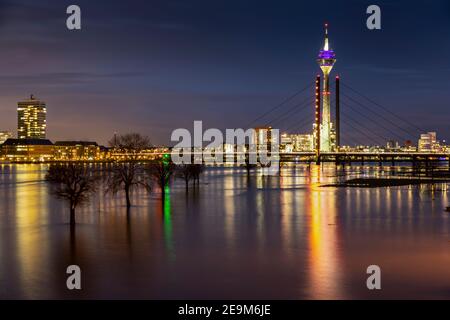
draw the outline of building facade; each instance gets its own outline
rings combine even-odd
[[[314,150],[314,142],[312,134],[289,134],[285,133],[281,135],[280,143],[280,147],[283,152],[310,152]]]
[[[103,160],[104,154],[96,142],[86,141],[56,141],[54,145],[54,160],[71,161],[84,161]]]
[[[12,133],[8,131],[0,131],[0,145],[4,143],[7,139],[12,138]]]
[[[270,149],[270,147],[272,140],[272,127],[268,126],[269,127],[258,127],[254,129],[255,137],[254,135],[253,141],[252,143],[260,148],[260,147]]]
[[[50,140],[44,139],[7,139],[1,147],[2,153],[2,158],[9,161],[14,162],[24,162],[47,161],[53,159],[53,144]]]
[[[17,113],[18,111],[18,118],[17,135],[18,139],[46,139],[46,105],[44,101],[36,99],[32,94],[29,99],[24,100],[18,102]]]
[[[419,141],[418,139],[418,151],[421,152],[428,152],[439,151],[440,149],[439,143],[437,141],[436,136],[436,132],[427,132],[429,133],[421,134]]]

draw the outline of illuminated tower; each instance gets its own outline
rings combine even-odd
[[[18,116],[18,123],[17,134],[19,139],[33,138],[36,139],[46,139],[46,106],[45,102],[38,100],[32,95],[31,95],[30,99],[18,102],[18,108],[17,106]]]
[[[329,79],[329,75],[336,61],[334,51],[330,49],[329,45],[328,36],[328,24],[325,24],[325,34],[324,47],[320,52],[317,61],[323,73],[322,110],[322,121],[320,131],[320,150],[325,152],[332,151],[333,144],[332,137],[332,128],[330,112],[330,98]]]

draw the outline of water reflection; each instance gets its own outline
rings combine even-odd
[[[48,256],[48,228],[47,191],[45,187],[36,187],[44,178],[45,172],[42,170],[34,170],[34,166],[29,165],[19,166],[13,175],[15,191],[15,211],[14,215],[15,221],[13,229],[15,234],[15,243],[14,250],[17,269],[16,269],[19,288],[29,288],[23,291],[26,298],[38,298],[37,294],[38,288],[34,287],[38,284],[39,280],[34,272],[35,267],[45,269],[45,260]]]
[[[336,208],[336,203],[335,194],[327,191],[320,191],[321,171],[319,166],[314,166],[311,171],[313,177],[316,177],[310,185],[310,190],[308,198],[309,222],[309,246],[310,258],[309,256],[310,284],[309,291],[312,299],[323,299],[344,298],[344,291],[341,283],[342,261],[340,261],[338,243]]]
[[[70,231],[66,204],[50,195],[44,179],[46,167],[39,165],[0,165],[0,298],[7,298],[255,298],[319,299],[352,298],[406,298],[413,297],[450,298],[450,255],[447,244],[450,240],[450,216],[443,211],[449,200],[447,185],[438,185],[433,189],[423,186],[371,189],[333,188],[321,186],[350,177],[384,175],[395,170],[386,167],[381,171],[371,166],[337,167],[330,165],[285,165],[278,176],[268,177],[255,170],[249,176],[242,168],[209,168],[203,175],[200,186],[185,192],[184,182],[176,182],[166,189],[163,201],[160,193],[148,194],[143,190],[132,193],[133,205],[128,213],[122,195],[112,196],[99,192],[89,204],[77,210],[77,227]],[[365,288],[366,267],[374,262],[384,269],[383,292],[375,296]],[[84,275],[82,292],[68,292],[65,287],[65,268],[70,264],[80,264]]]
[[[173,242],[173,234],[172,225],[171,210],[170,189],[168,185],[164,191],[165,194],[163,200],[163,208],[164,230],[164,236],[165,242],[169,257],[171,261],[175,261],[175,252]]]

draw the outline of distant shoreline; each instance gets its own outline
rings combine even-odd
[[[450,177],[446,178],[441,177],[437,178],[424,177],[422,178],[361,178],[351,179],[346,181],[342,183],[332,184],[323,185],[323,187],[352,187],[375,188],[380,187],[399,186],[414,185],[436,183],[441,183],[450,182]]]

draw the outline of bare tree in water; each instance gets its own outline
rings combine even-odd
[[[161,191],[163,201],[165,197],[165,188],[170,185],[170,180],[172,176],[175,172],[175,165],[169,160],[163,158],[155,161],[146,166],[146,171],[151,181],[157,184]]]
[[[112,148],[128,155],[126,160],[114,163],[111,171],[112,171],[107,180],[107,192],[114,194],[116,194],[122,190],[125,194],[127,210],[128,212],[132,204],[131,203],[131,194],[133,190],[143,186],[148,191],[150,191],[150,186],[145,181],[143,165],[139,163],[139,156],[141,152],[151,146],[149,138],[138,133],[123,134],[125,135],[114,136],[109,143]]]
[[[185,183],[186,192],[188,192],[189,186],[189,182],[194,179],[194,185],[196,180],[198,181],[199,180],[199,176],[202,170],[202,169],[201,165],[193,164],[182,164],[177,166],[176,167],[176,171],[175,176],[180,179],[182,179]]]
[[[204,166],[201,164],[192,164],[191,167],[191,172],[194,186],[195,188],[195,185],[199,186],[200,180],[200,176],[201,174],[204,170]]]
[[[52,184],[52,189],[51,191],[57,198],[65,200],[69,203],[70,213],[70,224],[73,228],[76,222],[75,215],[76,208],[80,205],[89,201],[91,195],[96,189],[96,184],[97,178],[89,168],[88,166],[77,163],[72,163],[68,164],[52,164],[49,168],[47,173],[45,179]]]
[[[245,159],[245,161],[243,165],[244,166],[246,170],[247,176],[250,176],[251,171],[255,168],[257,167],[257,165],[252,163],[251,163],[249,155],[247,155]]]

